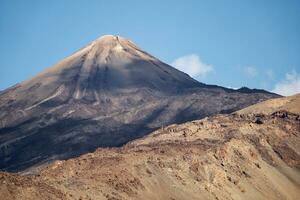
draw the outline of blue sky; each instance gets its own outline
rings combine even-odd
[[[45,68],[50,66],[84,46],[91,41],[105,34],[119,35],[130,39],[140,47],[161,60],[185,71],[201,82],[236,88],[243,86],[266,89],[286,95],[292,94],[300,91],[300,1],[294,0],[212,0],[203,1],[199,0],[157,1],[138,1],[130,0],[126,1],[76,0],[18,0],[0,0],[0,90],[32,77]]]

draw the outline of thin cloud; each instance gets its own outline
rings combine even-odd
[[[252,78],[257,76],[258,74],[258,72],[256,68],[251,66],[247,66],[249,67],[245,67],[244,70],[244,71],[247,76]]]
[[[275,75],[274,74],[273,70],[272,69],[268,69],[267,71],[266,69],[266,75],[269,80],[274,80]]]
[[[285,79],[275,85],[274,90],[273,88],[272,92],[285,96],[289,96],[298,93],[300,93],[300,73],[297,73],[295,70],[289,73],[286,73],[285,78]]]
[[[191,77],[204,76],[208,73],[212,71],[213,71],[213,66],[205,63],[201,60],[199,56],[195,54],[190,54],[192,55],[186,55],[178,58],[173,61],[171,65],[173,66],[179,70],[184,72],[190,75]]]

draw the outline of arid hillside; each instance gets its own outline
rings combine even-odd
[[[265,114],[271,114],[279,110],[283,111],[285,110],[292,113],[299,114],[300,114],[300,94],[296,94],[298,95],[295,95],[287,97],[278,98],[267,100],[257,104],[248,107],[238,111],[235,113],[242,114],[258,113]]]
[[[143,138],[133,141],[125,146],[118,148],[99,148],[95,152],[86,154],[74,159],[63,161],[57,161],[38,170],[29,171],[18,174],[0,173],[0,196],[8,200],[19,199],[105,199],[113,200],[122,199],[167,199],[171,200],[214,199],[279,199],[300,199],[300,120],[298,103],[300,95],[290,97],[267,101],[232,114],[218,115],[178,125],[174,124],[160,129]]]

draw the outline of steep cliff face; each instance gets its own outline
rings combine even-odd
[[[98,147],[119,146],[129,141],[143,136],[153,130],[172,123],[178,123],[201,118],[218,113],[228,113],[277,95],[258,90],[248,91],[232,90],[216,86],[207,85],[198,82],[182,72],[162,62],[140,49],[130,41],[118,36],[107,35],[99,38],[52,67],[47,69],[32,79],[16,85],[0,93],[0,169],[14,171],[25,169],[36,164],[41,164],[52,160],[69,158],[94,150]]]

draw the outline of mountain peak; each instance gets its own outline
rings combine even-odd
[[[48,92],[57,93],[59,94],[68,91],[69,95],[72,93],[72,97],[77,100],[91,97],[93,100],[98,98],[96,94],[106,91],[125,90],[134,90],[144,88],[149,88],[157,91],[172,92],[176,92],[183,89],[198,87],[202,84],[197,82],[186,74],[162,62],[141,49],[129,40],[119,36],[109,35],[105,35],[98,38],[83,48],[71,55],[52,67],[47,69],[32,79],[20,84],[24,86],[28,89],[37,85],[42,85],[46,87],[52,87],[52,91],[48,90],[45,96],[51,96]]]
[[[113,35],[104,35],[100,37],[95,40],[94,43],[96,43],[107,44],[105,45],[113,43],[117,43],[119,42],[119,38],[120,38],[122,37],[115,35],[117,36]]]
[[[115,35],[103,35],[95,40],[91,43],[85,48],[80,51],[80,55],[86,55],[90,58],[97,59],[97,63],[102,64],[106,64],[109,62],[115,62],[125,64],[133,60],[156,60],[154,57],[142,50],[129,40],[123,37]]]
[[[115,41],[113,42],[118,42],[118,40],[124,40],[129,41],[129,40],[121,36],[117,35],[116,35],[106,34],[108,35],[103,35],[97,38],[95,41],[100,42],[100,41],[103,42],[110,42]]]
[[[103,35],[98,38],[99,39],[106,39],[119,37],[117,35],[107,34],[108,35]]]

